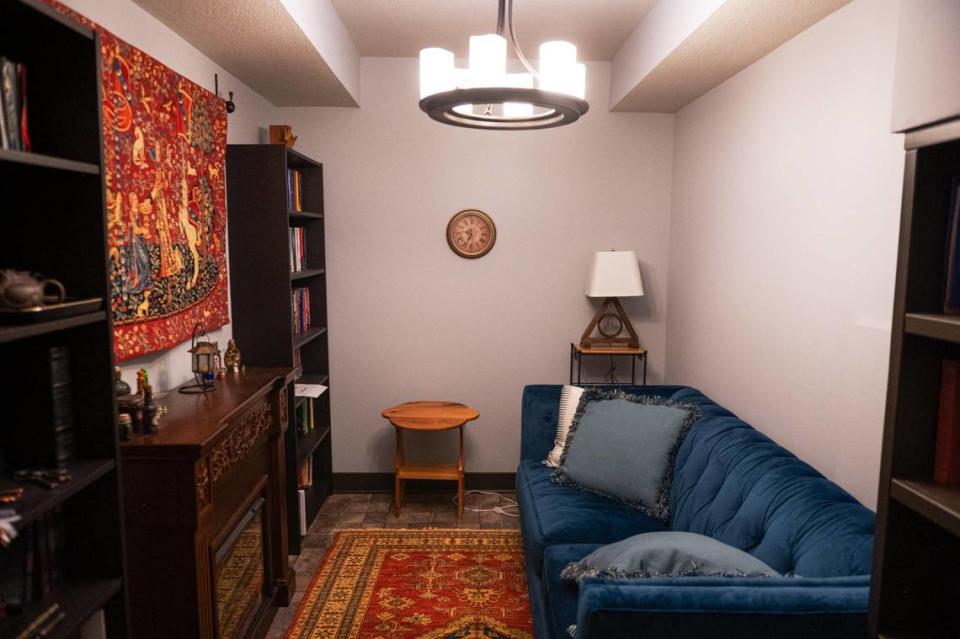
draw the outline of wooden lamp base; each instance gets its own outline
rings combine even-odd
[[[639,338],[617,297],[606,297],[603,301],[581,338],[580,345],[583,350],[598,347],[610,347],[617,346],[633,348],[639,348]],[[601,337],[591,337],[595,330],[599,333]],[[629,336],[621,336],[625,329]]]

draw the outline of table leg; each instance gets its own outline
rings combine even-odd
[[[395,517],[399,517],[402,503],[402,481],[400,478],[400,469],[404,463],[404,456],[402,428],[395,427],[397,437],[396,450],[395,479],[394,511]]]
[[[631,360],[631,385],[636,385],[636,362],[638,358],[635,356],[630,358]]]
[[[459,434],[459,443],[458,476],[458,521],[462,521],[464,502],[464,444],[463,427],[462,425],[458,428]]]
[[[647,384],[647,355],[648,354],[644,353],[643,358],[643,385],[646,386]]]

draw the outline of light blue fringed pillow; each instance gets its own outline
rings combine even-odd
[[[590,577],[636,579],[640,578],[705,576],[710,577],[777,577],[781,575],[752,555],[707,536],[694,533],[675,531],[665,531],[639,534],[619,542],[601,547],[577,562],[569,563],[561,573],[562,579],[569,581]]]
[[[695,405],[677,403],[660,397],[632,395],[618,390],[589,390],[584,392],[569,430],[559,467],[553,473],[551,479],[555,482],[602,495],[625,503],[664,523],[670,519],[669,494],[677,451],[690,428],[701,414]]]

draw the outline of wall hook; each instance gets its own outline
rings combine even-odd
[[[226,110],[228,114],[232,113],[236,110],[236,106],[233,100],[233,93],[231,90],[229,93],[229,99],[224,100],[225,104]],[[215,93],[218,98],[223,99],[220,95],[219,91],[218,76],[219,74],[215,73]]]

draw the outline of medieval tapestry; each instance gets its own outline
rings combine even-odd
[[[97,30],[100,36],[103,148],[115,357],[119,361],[165,349],[189,338],[197,322],[209,330],[228,323],[225,229],[225,153],[227,122],[224,102],[138,49],[54,1],[49,2],[58,10]]]

